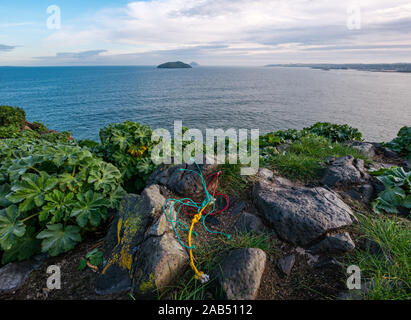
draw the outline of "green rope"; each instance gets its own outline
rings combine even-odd
[[[189,171],[194,173],[200,176],[205,193],[205,198],[201,203],[197,203],[190,198],[178,199],[170,198],[165,201],[163,205],[163,211],[165,215],[167,220],[170,222],[175,233],[178,241],[182,246],[188,249],[194,249],[195,245],[190,247],[183,243],[180,238],[179,234],[176,228],[176,225],[180,230],[188,232],[189,228],[182,222],[180,221],[179,217],[180,211],[183,206],[189,206],[197,209],[198,214],[202,208],[207,205],[213,200],[213,209],[206,215],[202,217],[202,223],[206,231],[212,234],[220,234],[226,236],[228,240],[232,237],[230,235],[222,232],[216,231],[211,230],[206,226],[205,221],[208,216],[215,211],[215,202],[213,197],[210,193],[207,188],[206,182],[204,178],[201,170],[197,163],[192,159],[198,169],[198,172],[194,170],[180,168],[181,171]],[[167,214],[166,205],[167,207],[168,202],[173,202],[170,208],[170,215]],[[180,204],[177,210],[174,210],[174,207],[177,203]],[[196,237],[199,235],[193,231],[194,236]],[[173,212],[175,212],[175,217],[173,217]]]

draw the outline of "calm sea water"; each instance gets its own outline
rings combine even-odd
[[[182,120],[185,126],[199,128],[231,128],[260,129],[261,133],[280,129],[295,128],[300,129],[319,121],[327,121],[335,123],[346,123],[360,129],[368,141],[390,141],[402,126],[411,124],[411,74],[362,72],[358,71],[324,71],[305,68],[225,67],[202,67],[190,69],[157,69],[153,67],[61,67],[17,68],[0,68],[0,105],[20,106],[25,109],[29,120],[43,122],[52,129],[69,131],[78,139],[98,139],[98,131],[107,124],[127,120],[142,122],[156,128],[172,128],[174,120]]]

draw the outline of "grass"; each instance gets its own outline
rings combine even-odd
[[[241,164],[228,164],[228,163],[221,166],[221,169],[223,173],[221,177],[221,183],[219,184],[219,188],[223,193],[232,195],[241,196],[243,195],[248,186],[249,181],[247,176],[241,176]]]
[[[319,179],[325,167],[323,162],[330,157],[340,157],[350,155],[365,160],[367,163],[369,160],[366,156],[356,149],[344,145],[340,143],[332,143],[327,139],[322,137],[310,135],[302,138],[292,144],[284,154],[279,154],[270,158],[265,164],[266,165],[276,170],[282,175],[293,180],[310,181]]]
[[[208,243],[204,243],[196,248],[194,253],[196,266],[206,274],[210,274],[218,265],[220,257],[232,250],[243,248],[259,248],[263,250],[268,254],[275,252],[274,243],[268,234],[264,234],[256,235],[248,233],[234,234],[230,240],[226,240],[226,238],[221,237]],[[222,292],[215,284],[215,280],[211,279],[208,283],[202,284],[194,278],[194,273],[191,268],[187,268],[183,275],[171,286],[167,287],[162,292],[158,292],[158,299],[187,300],[201,300],[214,298],[218,299],[222,297]]]
[[[396,300],[411,299],[411,229],[408,221],[394,216],[393,217],[381,216],[374,217],[359,215],[358,218],[359,222],[358,231],[365,238],[374,241],[381,247],[383,254],[374,254],[366,250],[358,249],[348,257],[348,263],[359,266],[361,273],[362,279],[366,278],[372,281],[373,285],[370,290],[366,292],[364,298],[372,300]]]

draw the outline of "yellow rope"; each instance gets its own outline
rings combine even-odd
[[[193,217],[191,226],[189,231],[188,242],[189,247],[191,247],[191,238],[193,229],[195,224],[200,221],[201,217],[202,217],[202,213],[208,205],[207,203],[200,211],[200,212]],[[195,278],[198,280],[201,279],[204,274],[204,272],[198,271],[194,263],[194,259],[192,249],[189,249],[190,259],[190,265],[196,274]]]

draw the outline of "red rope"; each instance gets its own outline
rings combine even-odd
[[[205,179],[207,185],[207,181],[210,177],[215,176],[207,186],[207,190],[212,194],[214,199],[216,199],[216,196],[222,196],[226,200],[226,204],[224,208],[220,210],[212,212],[210,215],[211,216],[224,212],[229,206],[229,199],[227,195],[217,192],[216,191],[219,176],[223,173],[219,171],[208,175]],[[192,207],[191,206],[187,206],[192,211],[191,213],[186,211],[186,206],[184,206],[183,204],[183,209],[182,207],[183,212],[190,216],[197,214],[197,211]],[[213,187],[213,192],[210,191],[211,187]],[[187,202],[190,200],[186,200]]]

